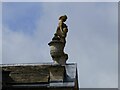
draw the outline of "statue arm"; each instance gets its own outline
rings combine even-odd
[[[60,30],[63,34],[63,22],[61,20],[59,23]]]

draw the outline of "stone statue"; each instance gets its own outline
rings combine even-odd
[[[59,22],[55,35],[54,33],[55,37],[54,35],[53,39],[54,41],[57,37],[61,42],[63,42],[65,46],[66,42],[66,38],[68,30],[67,26],[64,22],[67,20],[67,16],[65,14],[64,16],[60,16],[59,18]]]
[[[68,30],[67,26],[64,22],[67,20],[67,16],[65,15],[61,16],[59,18],[59,23],[56,31],[53,38],[52,37],[52,41],[49,43],[48,44],[50,47],[50,53],[53,60],[55,64],[65,65],[68,58],[68,54],[64,53],[64,49],[66,42],[66,38]]]

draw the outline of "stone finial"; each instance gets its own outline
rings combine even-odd
[[[50,53],[53,60],[55,64],[59,64],[64,65],[66,64],[66,60],[68,59],[68,54],[64,53],[64,49],[66,42],[66,38],[68,30],[68,28],[66,24],[64,23],[67,19],[67,17],[68,16],[64,15],[59,17],[59,21],[58,26],[53,38],[52,37],[52,41],[49,43],[48,44],[50,47]]]

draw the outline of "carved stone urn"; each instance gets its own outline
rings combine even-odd
[[[64,43],[58,40],[53,40],[49,43],[48,44],[50,47],[50,54],[54,62],[54,64],[56,64],[65,65],[66,63],[67,58],[68,60],[68,54],[65,54],[64,51]]]

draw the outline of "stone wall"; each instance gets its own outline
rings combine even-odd
[[[22,64],[6,65],[1,65],[2,71],[2,90],[34,90],[78,90],[77,69],[76,64],[72,63],[74,64],[58,65],[57,65],[49,63],[50,64]]]

